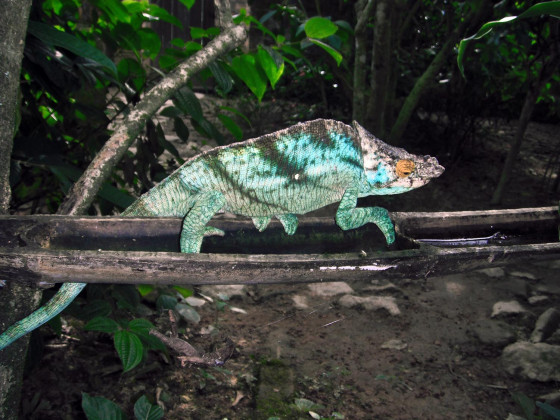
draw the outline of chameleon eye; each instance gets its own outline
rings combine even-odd
[[[398,161],[395,169],[396,173],[400,178],[404,178],[409,176],[413,172],[415,168],[415,164],[412,160],[404,159]]]

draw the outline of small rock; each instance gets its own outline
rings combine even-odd
[[[395,285],[393,283],[389,282],[389,283],[381,285],[377,284],[373,284],[365,287],[362,290],[376,293],[388,293],[393,294],[404,295],[403,291]]]
[[[536,295],[528,298],[528,303],[532,305],[534,305],[545,302],[545,301],[549,300],[549,297],[545,295]]]
[[[535,327],[530,337],[530,341],[534,343],[543,342],[548,338],[557,330],[560,323],[560,312],[554,308],[550,308],[542,313],[539,317],[536,322]]]
[[[314,283],[307,285],[313,295],[320,296],[326,296],[324,297],[333,296],[339,294],[344,294],[353,293],[353,289],[345,282],[327,282],[323,283]]]
[[[494,304],[493,307],[491,316],[492,318],[503,315],[516,315],[525,313],[526,311],[519,302],[515,301],[499,301]]]
[[[292,298],[294,305],[297,309],[306,309],[309,307],[306,296],[300,295],[293,295]]]
[[[536,286],[535,291],[539,293],[552,295],[556,295],[560,294],[560,286],[555,285],[541,284]]]
[[[476,336],[483,344],[502,347],[515,341],[515,336],[506,323],[500,321],[488,320],[482,320],[473,325],[473,331]]]
[[[518,376],[524,379],[540,381],[541,382],[556,381],[560,381],[560,346],[543,343],[517,342],[508,346],[503,350],[502,357],[502,362],[506,370],[509,374]]]
[[[402,350],[406,349],[408,345],[403,341],[399,339],[390,339],[381,345],[382,350],[383,349],[398,350]]]
[[[528,272],[514,271],[509,273],[511,276],[523,278],[531,280],[536,280],[536,276],[533,274]]]
[[[233,297],[244,297],[246,294],[246,289],[245,285],[207,285],[201,287],[201,292],[203,295],[207,295],[223,300],[228,300]]]
[[[493,268],[489,268],[478,270],[481,273],[486,275],[490,277],[497,278],[504,277],[505,275],[505,271],[500,267],[491,267]]]
[[[347,294],[340,298],[338,302],[341,306],[349,308],[356,306],[361,306],[367,310],[372,310],[385,309],[392,315],[400,315],[400,311],[394,297],[382,296],[376,296],[360,297]]]
[[[527,298],[529,290],[527,281],[521,278],[511,278],[504,284],[500,286],[500,289],[505,290],[509,292],[518,297]]]

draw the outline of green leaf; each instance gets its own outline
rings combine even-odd
[[[137,318],[132,320],[128,323],[128,327],[129,331],[133,332],[141,336],[145,336],[149,335],[149,331],[154,328],[155,328],[153,324],[149,321],[145,319],[141,318]]]
[[[157,405],[152,405],[148,400],[146,396],[142,396],[142,397],[138,399],[134,406],[134,413],[137,420],[159,420],[163,417],[164,413],[162,408]]]
[[[309,38],[320,39],[325,38],[332,35],[337,32],[338,28],[331,20],[326,18],[320,17],[315,17],[308,19],[305,23],[304,29],[307,37]]]
[[[174,120],[174,130],[177,135],[180,139],[181,141],[186,142],[188,141],[190,134],[188,127],[186,125],[183,120],[179,117],[175,117]]]
[[[174,309],[177,304],[178,301],[176,297],[167,295],[160,295],[157,300],[156,303],[156,307],[159,311],[171,309]]]
[[[159,122],[156,127],[156,131],[160,145],[177,159],[179,164],[184,164],[184,159],[180,155],[178,151],[173,144],[166,139],[163,129]]]
[[[137,289],[134,285],[124,285],[116,285],[113,290],[112,295],[117,302],[117,306],[122,309],[126,309],[133,312],[140,303],[140,297],[139,293]]]
[[[167,22],[172,24],[182,29],[183,26],[179,19],[172,15],[164,9],[152,3],[149,3],[145,13],[151,16],[155,17],[159,20]]]
[[[176,92],[173,98],[173,102],[181,111],[197,120],[203,119],[203,113],[202,108],[200,102],[192,90],[189,87],[185,86]]]
[[[110,318],[99,316],[92,319],[85,325],[84,329],[90,331],[99,331],[107,333],[114,333],[119,330],[119,326],[117,322]]]
[[[240,141],[243,137],[243,132],[242,130],[236,122],[232,119],[230,117],[223,114],[218,114],[217,116],[218,118],[226,128],[233,135],[236,140]]]
[[[258,69],[256,65],[255,58],[253,55],[245,54],[243,55],[234,57],[231,64],[232,68],[236,74],[249,88],[257,98],[260,103],[266,90],[266,86],[267,82],[265,76]]]
[[[462,39],[459,44],[458,50],[457,63],[463,77],[465,78],[463,62],[464,55],[468,44],[472,41],[483,37],[491,32],[495,28],[512,22],[518,19],[522,19],[541,16],[542,15],[548,15],[553,17],[560,18],[560,1],[550,1],[536,4],[525,11],[518,16],[508,16],[496,21],[491,21],[483,24],[476,34],[475,34],[470,37]]]
[[[107,316],[111,314],[112,310],[111,304],[106,300],[99,299],[95,299],[89,302],[76,313],[76,317],[88,321],[96,317],[103,316]]]
[[[60,47],[69,51],[78,56],[86,58],[95,62],[102,66],[114,76],[118,73],[115,64],[108,57],[95,47],[73,35],[60,31],[48,25],[33,21],[28,21],[28,32],[46,44],[53,47]]]
[[[337,66],[341,64],[343,58],[341,53],[340,53],[329,45],[323,42],[316,39],[310,39],[309,41],[316,45],[320,47],[333,57],[337,64]]]
[[[160,111],[160,115],[170,118],[174,118],[182,116],[183,114],[180,109],[174,106],[168,106]]]
[[[278,53],[273,50],[269,48],[263,47],[259,44],[257,54],[258,61],[261,67],[264,71],[273,89],[278,81],[282,75],[284,71],[284,62],[282,58]]]
[[[141,28],[138,32],[141,44],[141,48],[146,56],[153,59],[158,55],[161,49],[161,40],[158,34],[149,28]]]
[[[124,420],[125,416],[120,407],[113,402],[103,397],[91,397],[86,393],[82,393],[82,408],[88,420]]]
[[[554,419],[556,420],[560,420],[560,409],[554,407],[549,404],[538,401],[537,400],[536,404],[541,410],[543,412],[550,416]]]
[[[208,37],[207,31],[202,28],[196,27],[192,27],[191,25],[190,30],[190,34],[192,39],[198,39],[206,37]]]
[[[183,5],[187,7],[187,8],[189,11],[194,4],[196,0],[179,0]]]
[[[144,349],[142,343],[137,335],[128,331],[121,330],[116,332],[114,335],[114,344],[122,363],[124,372],[126,372],[134,368],[141,362]]]
[[[229,73],[225,70],[219,62],[214,61],[210,63],[208,67],[213,75],[217,82],[219,87],[223,93],[228,93],[232,89],[233,85],[233,80]]]
[[[145,296],[155,289],[155,286],[153,285],[140,284],[136,285],[136,287],[138,290],[141,296],[143,297]]]
[[[194,292],[193,291],[191,288],[187,288],[182,286],[173,286],[173,289],[180,293],[180,295],[184,298],[186,298],[192,296]]]
[[[535,402],[531,398],[526,395],[522,393],[512,393],[511,395],[513,400],[521,407],[527,420],[534,420]]]

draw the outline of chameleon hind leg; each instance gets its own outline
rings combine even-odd
[[[222,193],[215,191],[209,191],[203,193],[197,194],[194,204],[185,217],[183,222],[180,243],[181,252],[188,253],[196,253],[200,252],[202,241],[204,236],[213,235],[222,235],[225,233],[217,228],[205,226],[210,220],[225,204],[225,199]]]
[[[357,189],[352,188],[346,191],[343,196],[336,214],[336,221],[340,228],[344,230],[354,229],[362,226],[367,223],[375,223],[383,233],[388,244],[392,244],[395,239],[395,233],[393,224],[386,209],[379,207],[374,207],[356,208],[358,195]]]

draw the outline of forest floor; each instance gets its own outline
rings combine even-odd
[[[501,269],[460,273],[418,281],[345,283],[343,274],[337,284],[251,286],[221,289],[196,288],[196,295],[207,301],[197,309],[201,317],[200,323],[188,325],[187,333],[193,345],[208,349],[210,331],[233,339],[237,353],[223,367],[203,368],[183,366],[150,352],[147,363],[124,374],[109,335],[83,331],[74,320],[63,325],[63,337],[55,337],[46,326],[46,344],[41,362],[26,376],[22,401],[26,419],[82,419],[81,392],[116,401],[132,419],[133,403],[143,394],[165,408],[165,419],[338,418],[357,419],[506,419],[509,413],[523,414],[511,394],[522,393],[533,399],[558,390],[557,382],[539,383],[507,374],[500,360],[504,341],[480,338],[480,324],[490,319],[495,302],[517,300],[527,311],[501,318],[515,340],[527,339],[539,314],[550,307],[560,308],[560,285],[556,282],[560,261],[510,265]],[[375,201],[394,211],[440,211],[490,208],[488,204],[515,127],[502,123],[488,128],[485,138],[463,152],[461,160],[452,164],[441,178],[412,193]],[[502,208],[558,206],[558,195],[543,187],[543,171],[557,141],[558,126],[531,123],[517,167]],[[383,296],[395,305],[376,310],[346,305],[342,296]],[[169,329],[169,321],[162,315],[152,320],[161,332]],[[539,293],[547,298],[530,304],[530,297]],[[560,343],[557,333],[548,342]],[[219,298],[204,298],[220,292]]]

